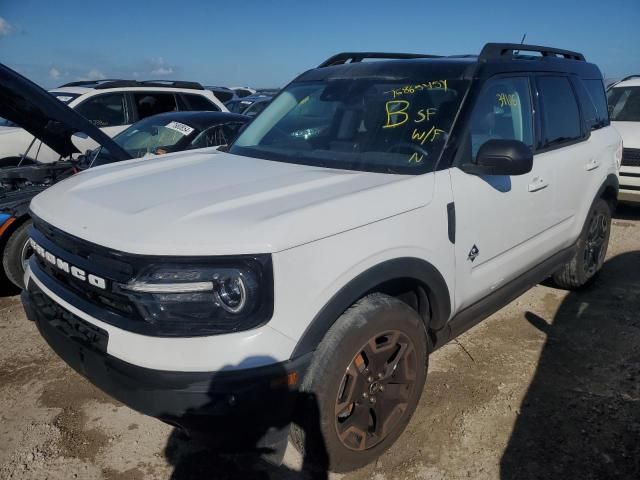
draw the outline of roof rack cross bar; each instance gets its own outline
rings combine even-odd
[[[320,68],[348,63],[355,63],[363,61],[365,59],[405,59],[428,58],[441,58],[441,56],[435,55],[404,53],[363,52],[342,52],[327,59],[317,67]]]
[[[584,55],[578,52],[554,48],[535,45],[506,43],[487,43],[482,50],[479,56],[480,61],[493,60],[502,58],[506,56],[513,57],[515,51],[523,51],[538,52],[544,57],[562,57],[569,60],[585,61]]]
[[[98,90],[104,89],[130,87],[147,87],[170,88],[178,88],[198,90],[204,90],[204,88],[199,82],[186,81],[164,80],[148,80],[144,81],[117,79],[101,79],[103,80],[83,81],[71,82],[63,85],[57,88],[70,87],[86,87]]]

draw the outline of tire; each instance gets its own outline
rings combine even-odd
[[[305,400],[300,416],[303,420],[292,428],[292,440],[297,449],[314,464],[322,463],[329,471],[346,472],[365,466],[373,461],[392,445],[404,430],[417,406],[426,380],[427,364],[427,339],[424,324],[417,312],[400,300],[376,292],[357,302],[336,321],[320,344],[301,386],[301,394]],[[366,430],[358,427],[366,425]]]
[[[30,255],[30,248],[28,244],[29,237],[27,231],[32,222],[30,219],[17,228],[7,242],[3,255],[3,267],[6,275],[9,280],[20,289],[24,289],[24,266],[23,261],[27,259]]]
[[[602,198],[598,198],[592,205],[577,243],[576,251],[572,259],[558,270],[553,276],[553,281],[557,287],[568,289],[577,289],[586,285],[594,278],[603,265],[609,242],[612,214],[610,205]]]

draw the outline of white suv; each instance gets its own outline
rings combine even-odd
[[[621,153],[621,137],[609,124],[601,72],[576,52],[527,45],[487,44],[479,57],[435,57],[408,54],[342,53],[298,77],[245,129],[227,152],[214,157],[187,153],[152,162],[134,161],[87,170],[52,187],[32,200],[34,256],[30,257],[22,302],[48,344],[68,363],[105,391],[136,409],[187,429],[208,429],[223,435],[223,444],[282,445],[293,421],[294,444],[335,471],[348,471],[372,461],[396,440],[410,420],[424,388],[429,354],[550,275],[561,287],[576,288],[590,281],[603,264],[618,187],[617,162]]]
[[[610,87],[607,93],[609,105],[609,110],[612,123],[620,133],[623,139],[624,147],[620,172],[620,184],[619,200],[623,201],[640,202],[640,75],[633,75],[624,79]]]
[[[75,110],[108,135],[112,137],[124,130],[131,124],[143,118],[159,113],[182,110],[210,110],[228,112],[227,108],[217,99],[211,91],[194,82],[107,80],[83,81],[70,83],[49,91],[53,96]],[[45,144],[35,138],[25,130],[16,126],[1,126],[0,131],[0,166],[15,166],[23,155],[41,162],[52,162],[59,159],[59,155]],[[83,142],[83,151],[98,146],[94,141]]]

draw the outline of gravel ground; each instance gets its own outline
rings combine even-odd
[[[569,293],[540,284],[486,321],[432,355],[427,384],[419,407],[403,437],[374,464],[345,476],[330,475],[348,480],[423,479],[640,479],[640,208],[627,207],[619,211],[614,222],[608,259],[600,276],[587,290]],[[188,440],[170,426],[137,413],[106,396],[60,361],[39,336],[34,325],[26,320],[18,297],[6,292],[0,300],[0,479],[89,479],[122,480],[207,478],[214,479],[297,479],[309,476],[299,472],[302,461],[292,449],[287,450],[285,466],[277,468],[249,459],[219,455],[194,440]]]

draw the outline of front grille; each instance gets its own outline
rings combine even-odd
[[[100,252],[105,249],[64,233],[35,218],[34,225],[31,235],[38,244],[58,257],[72,265],[83,269],[88,273],[94,273],[107,281],[106,289],[102,289],[92,286],[88,282],[78,279],[55,266],[38,255],[34,255],[38,266],[42,272],[56,281],[67,290],[84,300],[98,307],[133,320],[143,321],[137,309],[126,296],[112,291],[113,282],[124,283],[134,276],[134,268],[117,255],[106,251]]]
[[[68,337],[84,345],[101,351],[106,352],[108,343],[108,332],[83,320],[60,306],[43,293],[32,281],[29,286],[29,293],[30,299],[38,314],[38,321],[47,323]]]
[[[622,166],[627,166],[640,167],[640,149],[624,148],[623,151],[622,162]]]

